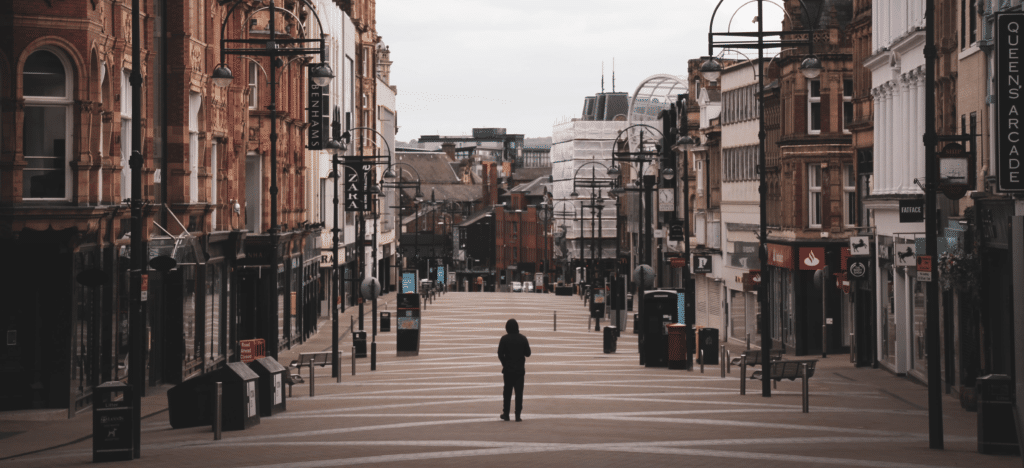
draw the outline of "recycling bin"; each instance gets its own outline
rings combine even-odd
[[[1016,427],[1013,415],[1013,397],[1012,393],[1013,383],[1009,376],[1000,374],[992,374],[976,378],[976,383],[978,399],[977,408],[977,426],[978,452],[985,454],[1018,454],[1019,450]]]
[[[699,330],[699,339],[700,349],[703,353],[703,364],[710,365],[719,364],[719,330],[714,328],[703,328]]]
[[[603,333],[603,353],[616,353],[618,332],[617,327],[613,326],[605,326]]]
[[[670,369],[688,369],[687,334],[689,327],[682,324],[674,323],[667,326],[668,332],[667,367]]]
[[[259,411],[261,417],[268,417],[286,410],[286,400],[283,385],[287,369],[272,357],[265,357],[249,363],[248,367],[259,376],[258,392],[259,396]]]
[[[355,354],[354,352],[356,358],[363,358],[367,357],[367,340],[365,331],[355,331],[352,333],[353,337],[353,345],[355,348]]]
[[[119,381],[104,382],[94,389],[93,418],[93,462],[100,462],[132,460],[134,452],[134,437],[132,423],[131,386]]]
[[[390,312],[381,312],[380,317],[380,332],[391,332],[391,316]]]
[[[186,428],[213,424],[215,399],[215,382],[223,382],[222,404],[223,430],[242,430],[260,423],[260,416],[258,406],[258,384],[259,376],[243,363],[233,362],[220,369],[195,377],[173,387],[167,391],[169,420],[172,428]]]

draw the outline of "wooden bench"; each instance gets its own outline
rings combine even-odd
[[[299,359],[293,360],[288,367],[294,368],[296,373],[286,374],[285,383],[289,385],[289,397],[292,397],[292,387],[296,384],[306,382],[299,373],[302,368],[309,367],[312,381],[313,371],[312,366],[317,365],[324,367],[331,363],[330,352],[308,352],[299,354]]]

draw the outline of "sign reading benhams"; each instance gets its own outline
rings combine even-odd
[[[1024,52],[1021,42],[1024,37],[1024,12],[1000,13],[996,18],[997,29],[994,35],[996,39],[995,79],[996,85],[996,126],[997,138],[996,161],[997,190],[1005,192],[1024,192],[1024,141],[1022,141],[1022,126],[1024,122],[1024,63]]]

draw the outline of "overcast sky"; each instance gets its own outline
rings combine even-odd
[[[584,97],[600,93],[603,61],[605,91],[612,92],[612,59],[615,63],[615,91],[632,93],[645,78],[657,74],[686,75],[687,60],[706,55],[708,25],[716,0],[377,0],[377,31],[391,51],[392,67],[391,84],[398,86],[398,140],[407,141],[425,134],[468,135],[474,127],[503,127],[510,133],[523,133],[529,138],[550,136],[555,121],[581,116]],[[726,31],[728,19],[746,0],[725,0],[716,20],[716,31]],[[750,4],[734,15],[733,30],[750,29],[757,8]],[[765,4],[766,29],[778,29],[778,9]]]

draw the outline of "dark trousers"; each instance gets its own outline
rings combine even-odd
[[[514,388],[516,396],[515,401],[515,415],[521,415],[523,402],[524,372],[508,373],[503,374],[504,383],[503,398],[503,414],[509,414],[512,393]]]

